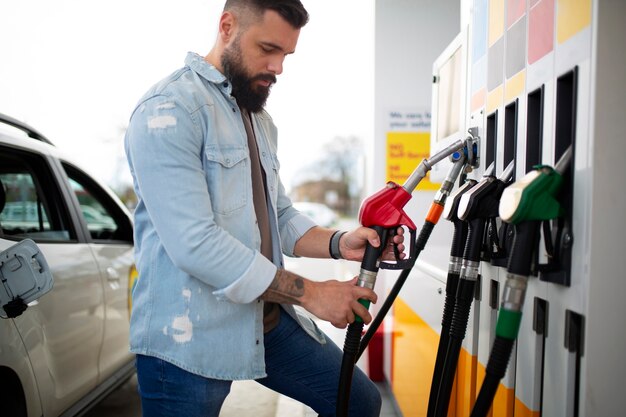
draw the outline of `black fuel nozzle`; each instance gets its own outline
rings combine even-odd
[[[494,169],[493,164],[487,170],[481,181],[461,196],[457,213],[459,219],[468,223],[468,232],[463,254],[463,258],[449,333],[449,339],[438,392],[434,408],[434,416],[441,417],[447,415],[450,398],[462,343],[465,338],[471,305],[474,297],[475,286],[479,275],[480,257],[486,222],[491,218],[498,216],[498,210],[499,200],[514,171],[514,162],[511,162],[499,178],[492,175]]]
[[[467,235],[467,223],[459,218],[457,213],[462,196],[476,186],[477,180],[469,179],[450,197],[449,203],[445,207],[443,213],[443,217],[447,220],[453,223],[455,231],[453,237],[453,241],[450,252],[451,258],[458,258],[460,260],[463,255],[463,250],[465,246],[465,239]],[[460,263],[459,265],[459,273],[460,271]]]
[[[464,260],[476,263],[480,262],[480,252],[481,250],[485,224],[489,219],[497,217],[500,198],[505,188],[509,185],[509,181],[512,176],[514,169],[514,162],[511,162],[499,178],[491,175],[491,170],[487,170],[481,181],[477,183],[474,187],[462,196],[457,213],[458,218],[469,223],[470,232],[468,236],[468,241],[465,247]]]

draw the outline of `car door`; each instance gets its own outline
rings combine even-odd
[[[104,336],[99,359],[100,382],[107,378],[122,366],[133,360],[134,356],[129,352],[129,287],[134,277],[133,236],[132,224],[129,213],[119,204],[119,200],[108,192],[106,188],[75,166],[66,162],[61,163],[74,194],[88,234],[87,239],[91,250],[96,260],[102,278],[104,295]]]
[[[30,150],[9,146],[0,146],[0,180],[5,190],[6,202],[0,216],[0,251],[25,238],[30,238],[36,242],[47,260],[54,278],[54,287],[49,293],[34,303],[20,316],[13,319],[27,351],[39,390],[41,404],[47,415],[58,415],[95,387],[98,380],[98,361],[104,332],[103,289],[99,268],[77,220],[76,212],[69,203],[70,195],[60,181],[51,157]]]

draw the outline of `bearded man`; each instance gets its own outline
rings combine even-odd
[[[269,388],[307,404],[323,416],[334,415],[342,352],[307,316],[296,311],[296,305],[341,329],[359,316],[368,324],[372,317],[358,299],[376,300],[375,292],[355,285],[356,280],[314,282],[284,269],[283,255],[361,260],[367,243],[379,247],[378,235],[372,229],[360,227],[349,233],[323,228],[293,208],[280,180],[277,153],[277,130],[263,106],[287,55],[294,53],[301,28],[308,22],[308,14],[299,0],[227,0],[220,18],[216,42],[205,58],[189,52],[184,66],[153,86],[139,102],[132,114],[124,143],[138,201],[135,213],[135,253],[139,277],[133,292],[130,345],[137,358],[139,388],[144,416],[217,416],[234,380],[253,379]],[[379,416],[381,400],[376,386],[357,368],[352,385],[351,416]],[[396,235],[394,242],[403,251],[403,235]],[[391,248],[386,248],[384,257],[393,257]]]

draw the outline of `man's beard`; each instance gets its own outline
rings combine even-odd
[[[230,80],[232,87],[232,96],[236,99],[239,106],[255,113],[263,109],[269,95],[271,84],[267,87],[263,86],[253,86],[257,80],[266,80],[273,84],[277,81],[273,74],[260,74],[250,77],[245,70],[239,41],[237,38],[233,43],[231,47],[227,48],[222,55],[221,62],[226,77]]]

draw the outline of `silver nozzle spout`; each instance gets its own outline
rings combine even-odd
[[[460,173],[464,169],[466,162],[465,154],[461,154],[460,158],[456,161],[450,169],[446,178],[437,192],[434,201],[438,202],[443,205],[446,201],[452,190],[454,188],[454,184]]]
[[[427,159],[424,159],[412,173],[402,186],[410,195],[417,186],[426,175],[428,171],[432,168]]]
[[[505,183],[509,181],[512,177],[514,172],[515,166],[515,162],[511,161],[503,172],[498,179],[503,182]]]
[[[573,153],[572,145],[570,145],[562,155],[561,157],[556,164],[554,169],[561,175],[566,171],[570,164],[572,159]]]
[[[467,160],[466,159],[464,155],[462,155],[453,165],[450,170],[445,180],[454,183],[458,177],[464,166]]]

